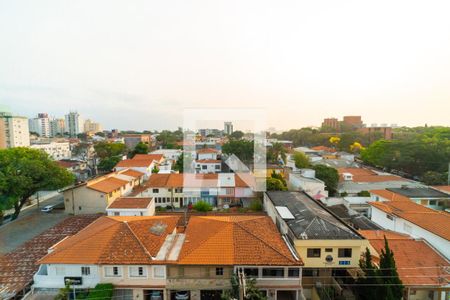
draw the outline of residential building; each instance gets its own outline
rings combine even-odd
[[[52,159],[57,160],[66,159],[70,159],[71,157],[71,151],[69,142],[35,142],[30,146],[31,148],[41,150],[47,153]]]
[[[320,200],[324,198],[328,197],[328,192],[325,187],[325,183],[321,180],[317,179],[315,176],[315,170],[311,169],[300,169],[300,172],[295,172],[289,173],[288,183],[287,184],[289,190],[298,191],[302,191],[306,193],[310,196],[317,200]]]
[[[346,270],[358,267],[362,251],[367,245],[367,241],[354,229],[338,218],[318,201],[311,198],[306,194],[300,192],[273,191],[264,193],[264,209],[277,226],[281,234],[290,242],[304,262],[303,277],[303,288],[311,291],[318,283],[328,285],[339,285],[332,275],[349,276]]]
[[[233,126],[232,122],[224,122],[224,133],[227,135],[231,135],[233,132]]]
[[[103,129],[100,123],[92,121],[93,120],[87,119],[84,123],[84,132],[86,133],[90,133],[94,134],[98,132],[102,132],[103,130]]]
[[[50,137],[51,135],[50,124],[50,120],[47,113],[39,113],[37,117],[28,120],[29,122],[29,131],[37,134],[41,137]]]
[[[440,210],[444,210],[450,207],[450,196],[448,193],[442,192],[438,190],[430,188],[417,188],[405,186],[399,188],[388,188],[387,190],[394,193],[401,195],[408,198],[412,201],[418,204],[426,206],[430,208]]]
[[[275,226],[267,216],[254,216],[233,215],[229,216],[191,216],[185,232],[185,241],[181,249],[177,264],[168,265],[167,282],[166,286],[173,300],[177,292],[186,292],[190,300],[219,299],[224,290],[231,289],[231,276],[236,273],[245,274],[246,278],[255,278],[257,286],[269,300],[298,299],[303,299],[301,272],[302,261],[288,243],[280,235]]]
[[[56,118],[51,120],[50,121],[50,135],[51,137],[64,136],[64,135],[66,131],[65,125],[65,121],[64,119],[60,119]]]
[[[104,213],[107,207],[115,200],[120,197],[129,195],[134,188],[142,184],[144,174],[135,170],[129,169],[125,169],[120,171],[111,173],[65,189],[61,192],[63,192],[65,208],[66,213],[77,215],[78,214]]]
[[[57,161],[58,165],[66,169],[74,175],[76,176],[77,182],[82,182],[88,180],[89,177],[93,175],[91,171],[88,167],[88,166],[87,162],[78,160],[70,159],[63,159]]]
[[[71,137],[77,137],[78,134],[83,133],[84,129],[84,122],[80,115],[77,111],[76,113],[75,111],[73,112],[68,113],[70,114],[65,115],[65,129]]]
[[[151,152],[150,154],[159,154],[164,156],[166,160],[176,161],[182,154],[182,150],[180,149],[159,149]]]
[[[215,149],[209,148],[204,148],[196,151],[197,156],[194,162],[195,170],[196,173],[206,174],[207,173],[218,173],[222,171],[221,164],[221,160],[217,158],[219,151]]]
[[[23,147],[27,147],[30,145],[30,141],[28,121],[26,117],[17,116],[13,116],[9,113],[5,112],[0,112],[0,149],[5,148]]]
[[[343,126],[349,129],[353,129],[353,130],[362,128],[364,124],[363,123],[361,116],[344,116],[342,122]]]
[[[357,196],[358,192],[373,190],[377,190],[389,188],[399,188],[407,186],[410,187],[423,187],[423,185],[417,182],[395,175],[379,172],[365,168],[350,167],[346,168],[337,168],[340,178],[338,186],[338,193],[345,193],[350,196]]]
[[[127,149],[132,150],[135,148],[138,143],[142,143],[150,145],[151,143],[151,136],[148,134],[123,134],[122,136],[124,140],[125,146],[126,144]]]
[[[332,129],[337,132],[340,130],[340,123],[337,118],[325,118],[322,123],[322,128],[325,128]]]
[[[201,200],[209,203],[213,206],[221,207],[235,203],[247,206],[255,196],[252,185],[254,180],[251,175],[245,174],[226,173],[214,174],[181,174],[174,173],[170,174],[153,174],[143,187],[139,189],[133,194],[134,196],[151,197],[155,200],[155,205],[164,207],[169,205],[173,207],[183,207],[197,202]]]
[[[437,211],[415,203],[411,201],[403,201],[368,202],[371,208],[370,216],[372,221],[376,223],[385,229],[407,234],[415,238],[420,238],[424,239],[440,252],[448,259],[450,259],[450,231],[447,229],[450,228],[450,216],[447,212]]]
[[[373,262],[379,267],[380,263],[380,256],[385,247],[385,237],[387,240],[390,248],[393,252],[398,274],[401,281],[405,288],[404,293],[405,295],[403,299],[408,300],[450,299],[450,286],[449,282],[450,276],[450,263],[446,258],[423,239],[413,239],[411,236],[390,231],[376,230],[361,230],[360,233],[369,240],[370,244],[369,249],[371,253]]]
[[[179,217],[170,216],[128,217],[115,217],[105,216],[98,219],[76,234],[64,239],[50,248],[47,255],[38,261],[40,265],[38,272],[34,276],[34,290],[56,290],[64,287],[67,279],[75,281],[74,289],[94,288],[98,283],[113,283],[115,295],[120,295],[121,299],[170,299],[166,293],[167,275],[167,266],[176,263],[181,246],[184,241],[184,234],[177,232],[177,225]]]
[[[108,216],[153,216],[155,213],[155,204],[153,198],[135,197],[120,197],[115,200],[106,208],[106,212]]]
[[[141,172],[145,174],[145,179],[148,179],[152,174],[152,170],[156,167],[164,162],[164,156],[161,154],[137,154],[131,159],[126,159],[121,161],[116,165],[114,169],[118,171],[126,169],[132,169]]]
[[[372,126],[370,127],[365,127],[360,129],[360,131],[364,134],[368,135],[369,143],[370,143],[378,139],[391,140],[393,137],[392,127],[388,126]]]
[[[450,185],[444,185],[442,186],[434,186],[430,188],[432,188],[439,191],[450,195]]]

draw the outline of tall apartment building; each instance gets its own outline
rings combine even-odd
[[[331,128],[337,131],[340,129],[340,124],[337,118],[325,118],[323,122],[322,123],[322,127],[327,128]]]
[[[233,126],[232,122],[224,122],[224,133],[228,135],[232,134],[233,132]]]
[[[66,132],[68,132],[71,137],[76,137],[76,136],[84,131],[84,123],[80,115],[76,112],[70,112],[69,114],[65,115],[65,120]]]
[[[362,118],[361,116],[344,116],[343,119],[343,125],[351,128],[352,129],[359,129],[363,127],[363,123]]]
[[[26,117],[17,116],[13,116],[9,113],[4,112],[0,112],[0,148],[26,147],[30,145],[28,121]]]
[[[49,137],[51,136],[50,125],[50,120],[47,113],[39,113],[37,117],[35,118],[29,119],[29,131],[32,132],[36,133],[41,137]]]
[[[53,137],[55,137],[59,135],[63,136],[66,131],[65,128],[65,120],[63,119],[59,119],[55,118],[55,119],[50,120],[50,135]]]
[[[84,123],[84,132],[89,133],[95,133],[100,132],[103,130],[101,124],[97,122],[95,122],[89,119],[87,119]]]

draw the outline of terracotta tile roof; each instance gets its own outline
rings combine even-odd
[[[113,177],[109,177],[97,182],[92,184],[88,184],[87,187],[91,189],[105,193],[109,193],[120,188],[124,186],[128,183],[128,181],[120,179]]]
[[[393,252],[398,272],[403,284],[409,286],[439,286],[446,285],[450,279],[450,275],[444,271],[450,267],[450,263],[424,241],[422,240],[415,240],[408,236],[389,231],[383,231],[376,233],[368,231],[360,231],[368,240],[379,256],[384,248],[384,236],[386,236],[390,247]]]
[[[386,190],[370,190],[369,192],[373,194],[377,195],[390,201],[411,201],[411,199],[402,195]]]
[[[132,209],[134,208],[139,209],[143,209],[147,208],[152,201],[152,198],[136,197],[122,197],[118,198],[109,205],[107,209]]]
[[[417,225],[418,226],[443,238],[450,241],[450,224],[450,214],[446,212],[437,211],[415,203],[411,201],[389,201],[387,202],[369,202],[368,204],[389,214],[395,215]]]
[[[446,193],[450,193],[450,185],[446,185],[448,186],[433,186],[433,188]]]
[[[324,146],[314,146],[316,147],[312,147],[311,150],[319,151],[323,151],[331,153],[335,153],[337,151],[333,148],[332,148]]]
[[[204,164],[207,163],[221,163],[221,160],[207,159],[204,159],[200,160],[196,160],[195,162]]]
[[[197,150],[197,153],[218,153],[219,151],[215,149],[211,148],[205,148]]]
[[[252,174],[248,173],[235,173],[235,187],[256,187],[256,180],[254,176]]]
[[[218,174],[192,174],[188,175],[177,173],[172,174],[151,174],[150,178],[146,184],[147,187],[168,187],[166,188],[175,187],[217,187]]]
[[[162,263],[151,258],[156,256],[165,240],[166,236],[173,232],[180,217],[169,216],[135,217],[105,217],[100,218],[78,233],[61,242],[54,247],[53,251],[37,262],[41,264],[55,263],[68,264],[145,264]],[[151,232],[149,229],[158,224],[164,224],[166,227],[163,233],[158,235]]]
[[[344,178],[342,177],[344,173],[349,173],[353,175],[353,182],[375,182],[398,181],[405,181],[406,179],[399,176],[393,175],[379,175],[373,171],[368,169],[362,168],[338,168],[338,172],[340,176],[341,182]]]
[[[131,159],[136,160],[144,160],[153,161],[153,160],[158,162],[162,160],[164,156],[162,155],[164,154],[137,154]]]
[[[56,161],[56,162],[59,166],[64,168],[68,168],[76,166],[80,164],[80,162],[76,161],[58,160],[60,161]]]
[[[137,159],[126,159],[117,163],[115,167],[122,167],[126,168],[133,167],[148,167],[152,164],[153,160]]]
[[[179,257],[179,264],[196,265],[302,265],[302,261],[297,261],[292,255],[277,229],[269,217],[265,216],[192,216],[185,232],[186,238]]]
[[[129,169],[127,170],[119,173],[121,174],[129,176],[136,178],[137,178],[141,177],[145,175],[146,174],[132,169]]]

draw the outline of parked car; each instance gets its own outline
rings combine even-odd
[[[50,212],[53,210],[53,206],[49,205],[46,206],[41,209],[42,213],[43,212],[49,213]]]
[[[152,300],[162,300],[162,293],[159,291],[152,291],[150,295],[151,295],[150,298]]]
[[[177,293],[176,291],[175,298],[177,300],[188,300],[189,298],[189,293],[186,291],[178,291]]]

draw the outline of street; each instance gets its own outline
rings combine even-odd
[[[40,211],[41,208],[47,205],[53,205],[62,204],[57,206],[63,207],[63,195],[58,195],[40,202],[39,209],[36,204],[24,209],[23,209],[18,218],[11,222],[7,221],[2,225],[0,227],[0,254],[4,254],[13,250],[27,241],[55,225],[68,217],[68,215],[64,213],[64,209],[55,209],[49,213],[45,213]]]

